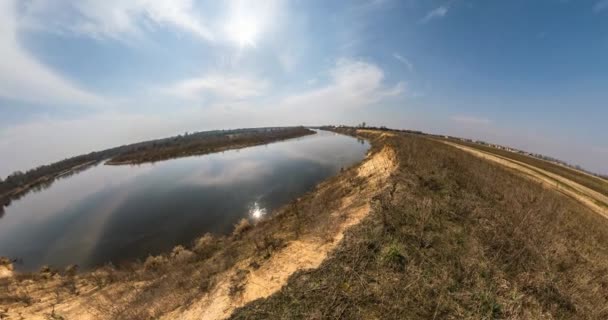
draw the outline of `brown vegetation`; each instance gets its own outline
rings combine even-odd
[[[525,319],[606,319],[608,314],[608,223],[605,219],[563,195],[519,176],[497,164],[489,162],[435,141],[410,135],[401,135],[386,142],[398,152],[399,168],[391,180],[391,189],[375,199],[373,213],[350,231],[332,256],[323,262],[318,269],[295,274],[280,292],[266,299],[256,301],[235,312],[233,319],[322,319],[331,318],[354,319],[483,319],[502,318]]]
[[[505,167],[513,170],[525,178],[541,183],[544,187],[552,189],[561,193],[578,201],[592,210],[608,219],[608,196],[602,194],[566,178],[534,166],[509,158],[468,146],[447,141],[442,142],[470,153],[476,156],[499,164]],[[592,175],[588,177],[595,179]]]
[[[458,140],[450,140],[448,141],[477,149],[481,151],[492,153],[506,158],[524,163],[549,172],[573,181],[602,194],[608,197],[608,181],[604,178],[597,176],[563,165],[525,155],[475,143],[471,143]]]
[[[220,318],[230,315],[235,319],[486,319],[497,318],[530,319],[606,319],[608,313],[608,221],[579,203],[501,166],[439,142],[419,136],[399,133],[341,129],[340,132],[363,136],[372,142],[371,154],[366,161],[320,184],[316,189],[273,213],[267,218],[224,237],[205,235],[188,248],[178,247],[170,253],[120,268],[108,267],[75,275],[49,270],[33,274],[19,274],[0,280],[0,311],[3,316],[45,319],[49,316],[81,319]]]

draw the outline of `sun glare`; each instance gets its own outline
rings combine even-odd
[[[252,218],[257,220],[263,217],[267,213],[265,208],[261,208],[257,202],[256,201],[250,209],[250,214]]]
[[[249,46],[254,47],[256,43],[256,39],[259,31],[259,27],[257,22],[255,18],[251,17],[236,17],[228,23],[226,29],[229,39],[240,47],[245,47]]]

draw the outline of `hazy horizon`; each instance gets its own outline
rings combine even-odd
[[[479,139],[551,156],[599,173],[608,173],[608,136],[605,123],[608,118],[608,0],[483,1],[364,0],[345,2],[272,0],[261,2],[240,0],[220,1],[168,0],[106,1],[84,0],[7,0],[0,2],[0,155],[0,176],[96,150],[193,131],[248,127],[338,124],[353,125],[361,123]]]

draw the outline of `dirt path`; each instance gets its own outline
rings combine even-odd
[[[439,140],[444,143],[479,157],[502,165],[509,168],[517,171],[524,176],[528,178],[541,183],[546,187],[556,190],[578,201],[602,216],[608,218],[608,197],[591,189],[586,187],[566,178],[531,165],[501,156],[483,151],[470,147],[447,141]]]

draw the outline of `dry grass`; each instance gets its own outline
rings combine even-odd
[[[561,165],[522,154],[516,153],[479,144],[450,139],[448,141],[477,149],[482,151],[487,152],[528,164],[541,169],[558,175],[573,181],[602,194],[608,197],[608,180],[580,171]]]
[[[376,199],[374,213],[348,234],[333,256],[325,261],[317,270],[297,273],[279,293],[246,306],[232,316],[236,319],[324,319],[329,318],[360,319],[604,319],[608,316],[608,224],[604,219],[570,199],[518,176],[501,167],[437,142],[414,136],[404,135],[387,141],[396,151],[401,166],[392,179],[393,187]]]
[[[243,218],[236,224],[234,228],[233,235],[235,237],[241,237],[243,233],[244,233],[252,228],[252,226],[248,219],[244,218]]]

